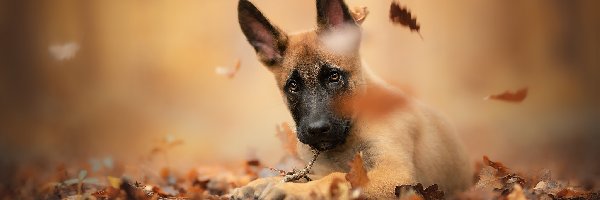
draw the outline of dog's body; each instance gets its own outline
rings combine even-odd
[[[316,180],[306,183],[281,183],[281,177],[256,180],[234,194],[234,198],[246,198],[254,196],[269,198],[282,197],[313,197],[336,180],[346,181],[345,174],[349,169],[348,164],[356,154],[361,151],[370,180],[363,190],[365,195],[370,198],[393,198],[395,186],[419,183],[426,185],[437,184],[448,194],[467,188],[471,180],[470,167],[465,154],[454,133],[442,119],[434,112],[390,86],[373,75],[362,63],[358,51],[360,37],[351,37],[343,42],[348,48],[340,51],[331,46],[324,38],[330,37],[332,33],[345,32],[360,36],[360,29],[342,0],[317,0],[318,26],[316,30],[292,35],[288,35],[273,25],[248,1],[240,0],[238,8],[240,25],[248,40],[257,52],[259,58],[273,73],[296,124],[298,139],[302,142],[300,148],[307,158],[311,156],[310,149],[318,149],[322,151],[312,171]],[[369,115],[369,110],[362,110],[354,105],[355,100],[376,93],[382,98],[394,99],[394,105],[384,105],[384,112],[377,112],[377,116]],[[276,183],[277,190],[263,191],[268,183]]]

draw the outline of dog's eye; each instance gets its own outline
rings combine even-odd
[[[296,81],[293,80],[288,83],[288,88],[289,92],[296,93],[298,90],[298,85]]]
[[[340,79],[340,74],[337,72],[332,72],[329,76],[329,82],[338,82]]]

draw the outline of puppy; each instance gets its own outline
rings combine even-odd
[[[349,169],[349,163],[358,152],[362,153],[367,174],[370,180],[362,189],[364,197],[379,199],[394,198],[394,187],[400,185],[421,183],[426,186],[436,184],[448,195],[467,188],[471,181],[471,168],[465,153],[449,125],[434,112],[373,75],[361,60],[359,53],[361,27],[355,21],[343,0],[317,0],[317,28],[307,32],[288,34],[272,24],[252,3],[246,0],[240,0],[238,6],[238,18],[242,31],[250,44],[255,50],[259,60],[272,72],[296,125],[297,138],[301,142],[299,148],[308,160],[312,154],[310,149],[316,149],[322,152],[311,172],[312,181],[305,183],[283,183],[280,177],[258,179],[234,192],[232,199],[258,198],[263,199],[301,198],[315,198],[325,194],[333,181],[348,185],[345,176]]]

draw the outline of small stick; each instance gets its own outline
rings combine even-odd
[[[269,170],[277,172],[282,176],[287,175],[285,174],[289,173],[284,170],[279,169],[271,167],[268,167]]]
[[[308,163],[306,167],[300,170],[293,170],[291,173],[287,172],[282,181],[285,182],[290,182],[298,180],[302,178],[306,178],[309,182],[311,179],[307,176],[315,162],[317,158],[320,153],[319,151],[315,149],[311,149],[313,156],[312,160]]]

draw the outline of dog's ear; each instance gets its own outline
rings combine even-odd
[[[271,24],[267,18],[250,2],[247,0],[240,0],[238,4],[238,21],[244,34],[249,42],[255,50],[261,62],[268,67],[280,65],[283,58],[283,54],[285,51],[287,44],[287,35],[277,27]]]
[[[321,30],[328,30],[348,26],[354,27],[354,26],[358,27],[347,6],[343,0],[317,0],[317,18],[318,28]]]

